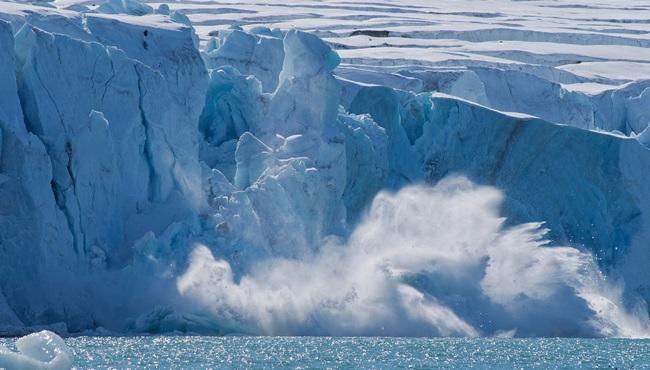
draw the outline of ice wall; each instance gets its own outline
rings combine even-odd
[[[46,310],[46,301],[52,298],[41,273],[46,267],[44,262],[48,261],[56,265],[69,266],[73,258],[73,252],[65,248],[58,250],[49,246],[63,246],[71,242],[71,236],[63,219],[62,214],[55,203],[50,184],[52,173],[51,163],[44,144],[37,136],[27,130],[23,120],[23,114],[17,90],[15,70],[14,43],[10,26],[5,22],[0,22],[2,73],[2,94],[0,114],[0,123],[2,130],[0,168],[0,201],[2,208],[1,236],[3,255],[0,272],[2,284],[2,291],[7,299],[0,306],[8,306],[2,312],[7,321],[3,321],[9,332],[21,327],[22,323],[13,311],[23,309],[19,316],[23,319],[34,320],[37,312]]]
[[[133,241],[150,231],[161,232],[172,222],[196,213],[203,204],[198,148],[197,125],[206,85],[207,73],[198,52],[194,47],[191,28],[169,23],[168,27],[146,22],[134,23],[98,16],[84,18],[83,37],[47,21],[47,14],[40,14],[39,23],[49,25],[51,32],[32,26],[29,18],[10,13],[15,36],[9,24],[2,22],[3,63],[2,156],[3,252],[2,289],[9,305],[28,326],[66,321],[70,330],[78,330],[92,324],[92,303],[87,300],[83,280],[74,276],[85,276],[93,271],[119,268],[131,262]],[[28,13],[38,10],[25,5]]]

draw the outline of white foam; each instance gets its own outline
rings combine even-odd
[[[498,212],[503,195],[494,188],[477,186],[463,178],[450,178],[432,188],[417,186],[407,187],[394,194],[383,192],[376,197],[367,215],[346,243],[329,242],[312,257],[300,260],[276,259],[260,263],[238,281],[234,280],[230,264],[214,257],[207,247],[198,246],[193,253],[189,269],[178,281],[177,286],[183,295],[194,300],[217,321],[227,326],[258,334],[393,335],[428,335],[461,336],[497,335],[507,332],[523,336],[600,335],[631,337],[647,336],[649,326],[647,316],[626,311],[622,302],[620,289],[602,276],[590,254],[570,247],[548,246],[541,224],[532,223],[505,229]]]

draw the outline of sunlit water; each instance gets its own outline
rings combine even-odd
[[[116,368],[120,369],[199,368],[373,368],[389,369],[400,368],[475,368],[484,369],[507,368],[543,369],[556,368],[595,368],[650,369],[650,340],[588,339],[444,339],[404,338],[339,338],[317,337],[212,337],[153,336],[149,337],[87,337],[67,338],[66,342],[74,354],[76,367],[80,369],[93,369]],[[13,339],[1,339],[0,344],[11,346]]]

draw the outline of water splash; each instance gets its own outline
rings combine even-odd
[[[449,178],[434,187],[411,186],[394,193],[383,192],[377,195],[364,219],[345,243],[326,242],[315,255],[302,260],[272,259],[259,263],[237,282],[228,262],[215,258],[206,246],[197,246],[191,257],[190,267],[177,281],[178,290],[224,327],[253,334],[317,335],[481,336],[602,336],[635,337],[647,336],[650,331],[645,307],[625,308],[621,286],[607,281],[590,254],[571,247],[550,246],[541,223],[532,223],[506,228],[499,211],[504,196],[495,188],[478,186],[463,178]]]

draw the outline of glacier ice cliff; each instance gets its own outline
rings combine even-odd
[[[64,334],[106,329],[113,332],[150,332],[363,335],[518,335],[647,336],[650,331],[646,303],[650,298],[650,191],[650,163],[644,106],[648,96],[643,81],[593,95],[569,91],[531,73],[477,67],[433,71],[413,70],[390,74],[363,67],[339,66],[340,56],[314,34],[257,27],[247,31],[235,26],[207,42],[200,51],[192,25],[183,13],[124,0],[106,2],[95,9],[61,9],[13,3],[0,4],[0,334],[17,334],[48,328]],[[534,107],[526,94],[542,94]]]

